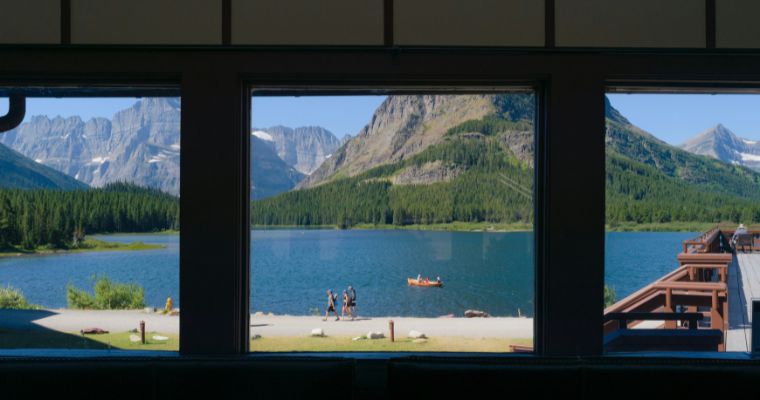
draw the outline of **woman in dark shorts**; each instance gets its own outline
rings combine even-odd
[[[351,286],[349,286],[348,289],[348,301],[349,299],[348,305],[348,309],[350,316],[351,314],[352,319],[356,319],[356,293],[355,289]]]
[[[334,312],[336,316],[336,321],[340,319],[340,318],[335,308],[335,301],[337,297],[337,295],[333,295],[332,291],[331,290],[327,290],[328,302],[327,309],[323,321],[326,321],[328,317],[329,312]]]

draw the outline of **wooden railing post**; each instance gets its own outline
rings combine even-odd
[[[665,307],[664,306],[666,312],[674,312],[674,308],[672,302],[672,288],[666,288],[665,293],[666,296]],[[665,329],[675,329],[677,325],[677,321],[673,320],[671,321],[665,321]]]

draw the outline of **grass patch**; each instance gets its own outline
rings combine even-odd
[[[20,246],[10,246],[0,249],[0,257],[4,257],[30,255],[43,255],[63,253],[97,252],[102,251],[122,251],[151,250],[165,248],[165,245],[155,244],[149,244],[139,241],[128,243],[122,243],[108,242],[91,238],[83,241],[78,247],[72,248],[52,248],[48,246],[39,246],[34,249],[27,249]]]
[[[433,337],[422,343],[414,343],[410,338],[397,338],[394,343],[387,339],[369,339],[353,341],[351,337],[336,336],[320,337],[276,337],[263,337],[251,341],[251,352],[258,352],[500,352],[509,352],[509,344],[532,346],[532,339],[471,338],[459,337]]]
[[[127,350],[150,350],[177,351],[179,347],[179,336],[175,334],[167,334],[151,332],[146,334],[146,344],[130,342],[130,335],[139,335],[139,333],[123,332],[95,335],[83,335],[77,332],[33,331],[24,331],[6,330],[0,327],[0,349],[24,349],[47,348],[81,350],[82,349],[91,349],[106,350],[110,349]],[[155,335],[165,336],[170,338],[166,341],[156,341],[151,338]]]
[[[620,223],[606,224],[606,230],[612,232],[704,232],[716,226],[716,223],[704,222],[678,222],[656,223],[643,223],[624,222]]]

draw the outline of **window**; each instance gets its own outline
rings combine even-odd
[[[468,94],[377,93],[321,96],[305,93],[298,97],[255,91],[252,100],[251,165],[251,350],[255,352],[319,351],[446,352],[491,352],[532,351],[533,339],[534,291],[533,184],[536,100],[531,90]]]
[[[605,351],[749,351],[751,298],[759,286],[750,267],[756,262],[760,219],[760,149],[758,131],[760,124],[753,111],[760,105],[760,96],[748,94],[626,94],[617,92],[608,94],[606,101],[606,127],[607,165],[606,210]]]
[[[27,97],[26,116],[21,126],[0,134],[0,349],[45,348],[115,350],[177,350],[179,345],[179,209],[180,99],[172,97],[74,97],[69,93],[62,97]]]

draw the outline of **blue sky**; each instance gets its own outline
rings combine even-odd
[[[633,123],[669,143],[677,145],[700,132],[719,123],[723,124],[739,136],[752,140],[760,140],[760,95],[622,94],[609,94],[610,102]],[[369,121],[374,111],[384,100],[385,96],[303,96],[299,97],[254,97],[252,103],[252,125],[256,127],[267,127],[280,124],[292,127],[315,125],[325,127],[339,137],[349,134],[354,135]],[[32,115],[65,116],[79,115],[85,120],[95,117],[111,117],[115,112],[131,106],[138,98],[32,98],[27,101],[27,119]],[[7,100],[0,98],[0,115],[7,113]]]
[[[140,99],[134,98],[67,98],[63,99],[57,98],[29,98],[27,101],[27,109],[25,120],[37,115],[45,115],[52,118],[59,115],[63,117],[73,116],[77,115],[86,120],[96,117],[100,117],[111,118],[115,112],[129,107]],[[7,99],[3,98],[0,101],[0,115],[4,115],[7,113],[8,105]]]
[[[300,97],[252,97],[252,126],[258,128],[264,128],[276,125],[283,125],[295,128],[296,127],[314,125],[324,127],[340,138],[347,134],[354,135],[369,122],[375,110],[387,96],[302,96]]]
[[[739,136],[751,140],[760,140],[760,95],[741,94],[737,95],[720,94],[716,95],[668,94],[608,94],[611,104],[634,124],[671,144],[677,145],[705,130],[720,123]]]

